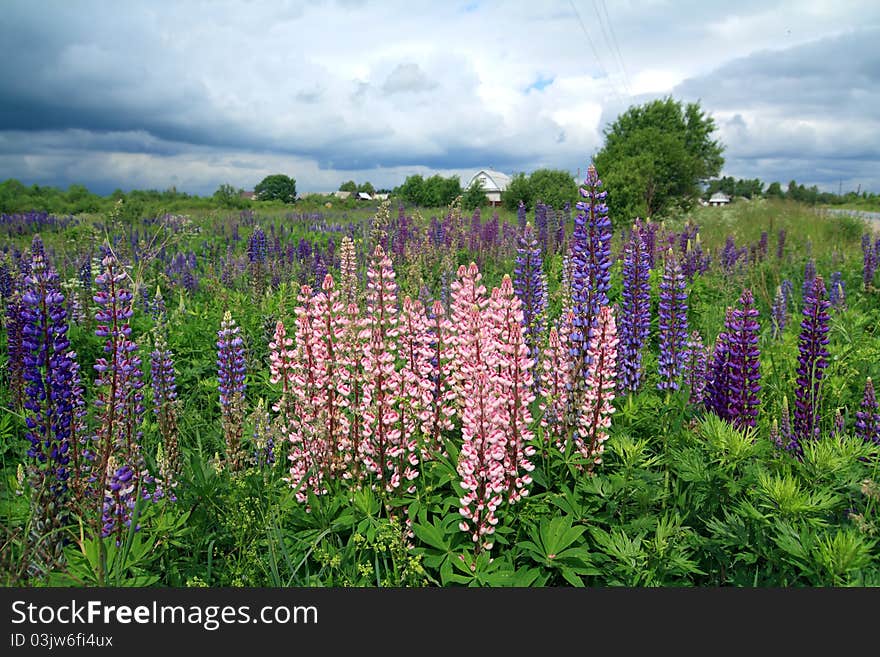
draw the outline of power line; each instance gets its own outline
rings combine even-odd
[[[605,26],[597,4],[595,0],[592,0],[592,3],[605,45],[605,51],[611,54],[610,55],[612,64],[620,68],[619,64],[619,63],[615,58],[615,54],[611,39]],[[626,82],[621,69],[620,70],[620,78],[624,90],[630,98],[632,96],[627,87]]]
[[[597,50],[582,18],[573,0],[569,0],[571,6],[586,37],[597,64],[600,70],[608,81],[612,91],[619,103],[624,104],[624,100],[618,92],[617,88],[607,70],[603,64]]]
[[[613,46],[616,53],[619,64],[623,72],[624,78],[629,95],[632,97],[631,86],[627,70],[619,46],[607,8],[605,0],[600,0],[607,24],[612,37]]]

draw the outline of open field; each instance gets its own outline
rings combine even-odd
[[[3,305],[0,442],[0,569],[4,585],[276,586],[811,586],[880,585],[880,414],[867,392],[880,375],[880,239],[868,221],[847,215],[825,216],[797,203],[762,201],[696,210],[662,222],[603,221],[600,197],[586,210],[528,212],[528,229],[510,212],[386,207],[228,212],[208,209],[159,217],[3,215],[0,224],[0,296]]]

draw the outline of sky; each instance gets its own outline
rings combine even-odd
[[[296,179],[298,192],[332,191],[349,179],[391,189],[413,174],[461,176],[463,186],[478,169],[489,168],[510,174],[545,167],[564,169],[581,176],[603,142],[603,129],[627,108],[660,97],[698,103],[714,118],[725,153],[723,175],[816,185],[828,192],[858,188],[880,193],[880,4],[875,0],[740,0],[736,3],[699,0],[406,1],[160,0],[115,2],[83,0],[4,0],[0,25],[0,179],[60,187],[79,183],[102,195],[117,189],[169,189],[210,196],[222,183],[249,190],[267,175],[283,173]]]

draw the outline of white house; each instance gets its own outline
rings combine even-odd
[[[488,169],[484,169],[476,173],[464,188],[470,187],[477,180],[485,192],[488,199],[492,205],[500,205],[502,192],[506,190],[512,178],[506,174],[496,171]]]
[[[366,192],[358,192],[357,195],[357,199],[359,200],[363,200],[367,201],[372,200],[372,198],[370,194]]]
[[[722,192],[716,192],[710,197],[709,201],[709,205],[714,207],[727,205],[731,201],[730,197]]]

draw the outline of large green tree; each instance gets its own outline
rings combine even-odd
[[[285,203],[294,203],[296,199],[296,180],[284,174],[274,174],[266,177],[259,183],[255,186],[254,191],[259,200],[279,200]]]
[[[716,128],[714,119],[703,111],[698,103],[683,104],[669,97],[630,108],[604,129],[605,143],[593,160],[608,192],[608,204],[613,222],[628,222],[637,216],[646,217],[665,214],[677,208],[690,208],[699,197],[702,184],[719,174],[724,162],[723,145],[712,137]]]
[[[566,202],[574,204],[578,197],[578,185],[571,173],[560,169],[541,168],[532,172],[529,177],[530,196],[536,205],[539,202],[557,209],[562,208]]]

